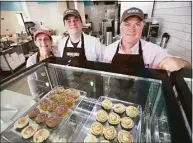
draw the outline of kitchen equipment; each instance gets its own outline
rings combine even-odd
[[[112,36],[112,27],[107,27],[106,36],[105,40],[106,38],[106,45],[107,45],[111,44],[113,39]]]
[[[163,33],[160,46],[165,49],[170,38],[170,35],[167,33]]]

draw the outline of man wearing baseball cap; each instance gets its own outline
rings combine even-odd
[[[113,43],[105,48],[104,58],[103,61],[109,63],[116,64],[129,65],[137,67],[145,67],[157,69],[162,69],[170,71],[170,72],[179,70],[179,69],[190,66],[190,64],[186,61],[182,59],[169,55],[166,50],[150,42],[145,41],[141,39],[142,32],[144,24],[143,22],[144,18],[144,15],[142,10],[138,8],[134,7],[131,8],[126,10],[122,14],[120,27],[121,35],[121,39]]]
[[[74,61],[84,62],[88,60],[89,61],[102,61],[103,57],[103,52],[102,52],[104,48],[103,46],[98,39],[92,36],[88,35],[85,34],[82,30],[83,25],[81,17],[78,11],[74,9],[69,9],[65,11],[63,15],[63,19],[64,25],[69,34],[69,36],[63,38],[63,39],[59,41],[58,47],[59,53],[60,51],[60,56],[65,58],[69,60],[69,61],[76,60]]]

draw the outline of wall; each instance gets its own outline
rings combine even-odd
[[[63,22],[61,18],[61,14],[59,8],[58,9],[59,4],[56,2],[48,3],[30,2],[26,2],[26,3],[29,13],[31,20],[36,24],[37,28],[40,28],[40,24],[41,22],[48,27],[49,27],[56,30],[56,32],[64,32],[65,28],[64,30]],[[62,4],[61,7],[63,6]]]
[[[17,13],[22,13],[25,17],[25,14],[23,10],[21,2],[0,2],[1,8],[0,16],[1,18],[1,26],[0,26],[1,28],[0,35],[3,35],[12,34],[18,31],[18,32],[21,31],[25,31],[25,29],[24,25],[20,25],[17,19],[16,14]]]
[[[166,32],[171,36],[168,43],[167,48],[169,53],[173,55],[181,57],[191,62],[191,52],[192,54],[191,39],[191,2],[176,2],[172,1],[174,2],[155,2],[155,8],[153,14],[154,18],[159,20],[161,25],[160,30],[159,36],[159,40],[160,40],[163,33]]]
[[[145,14],[148,14],[148,18],[151,18],[151,16],[153,8],[153,0],[152,1],[151,3],[151,1],[147,2],[143,1],[145,2],[141,1],[137,1],[137,0],[134,2],[132,2],[121,0],[121,3],[120,0],[119,1],[119,2],[121,5],[121,16],[123,12],[127,9],[128,9],[132,7],[136,7],[142,9]]]

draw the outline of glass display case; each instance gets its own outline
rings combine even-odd
[[[86,97],[80,97],[80,102],[72,111],[68,116],[66,120],[62,120],[60,126],[53,131],[49,138],[49,141],[54,142],[84,142],[84,136],[91,134],[88,124],[88,119],[92,117],[91,115],[95,114],[97,105],[102,105],[101,97],[107,97],[111,99],[120,101],[121,103],[127,102],[134,105],[139,105],[141,109],[140,133],[135,137],[137,142],[178,142],[182,140],[185,142],[191,142],[191,138],[185,125],[185,121],[175,97],[170,80],[165,71],[159,71],[147,69],[135,69],[124,67],[114,67],[110,64],[90,62],[86,63],[86,68],[63,65],[61,63],[65,64],[65,60],[61,62],[59,58],[59,60],[43,61],[5,80],[1,84],[1,99],[7,99],[2,101],[1,102],[1,113],[6,114],[14,109],[13,115],[10,117],[5,119],[1,118],[1,126],[4,126],[1,132],[1,140],[5,141],[14,142],[14,135],[9,129],[19,117],[23,116],[28,113],[32,106],[38,103],[52,90],[59,85],[65,87],[83,91],[86,93]],[[117,135],[114,141],[117,142]],[[98,141],[101,139],[97,136]],[[25,100],[24,98],[29,98]]]

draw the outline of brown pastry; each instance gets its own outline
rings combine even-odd
[[[59,124],[60,120],[60,116],[56,114],[51,115],[46,121],[46,124],[49,128],[53,128],[57,126]]]
[[[65,95],[62,95],[58,96],[58,103],[63,104],[65,104],[65,100],[67,96]]]
[[[71,94],[69,96],[73,97],[75,100],[76,101],[78,101],[80,98],[80,91],[72,90]]]
[[[43,112],[39,114],[38,114],[35,119],[36,123],[40,124],[44,123],[47,119],[48,118],[48,114],[44,112]]]
[[[49,100],[45,98],[46,99],[43,99],[40,103],[40,109],[44,110],[45,111],[49,110],[48,109],[48,107],[50,104]]]
[[[57,107],[58,107],[58,103],[54,101],[51,101],[51,107],[52,107],[51,111],[56,111]]]
[[[70,108],[73,108],[75,106],[75,102],[74,98],[70,97],[71,96],[66,96],[65,100],[65,104]]]
[[[121,143],[133,143],[133,137],[129,132],[124,130],[120,130],[118,133],[118,142]]]
[[[60,94],[64,92],[66,90],[62,87],[58,87],[56,90],[57,94]]]
[[[34,108],[30,110],[28,114],[29,116],[29,118],[35,118],[40,112],[41,111],[37,108]]]
[[[54,101],[58,101],[59,94],[55,93],[51,93],[48,97],[49,97],[49,99]]]
[[[33,137],[33,142],[39,143],[43,142],[48,138],[50,134],[48,130],[44,129],[39,129],[35,134]]]
[[[67,115],[68,111],[68,107],[65,105],[59,105],[59,106],[56,111],[59,116],[63,117]]]
[[[66,89],[64,92],[67,96],[71,96],[72,92],[72,90],[71,89]]]

